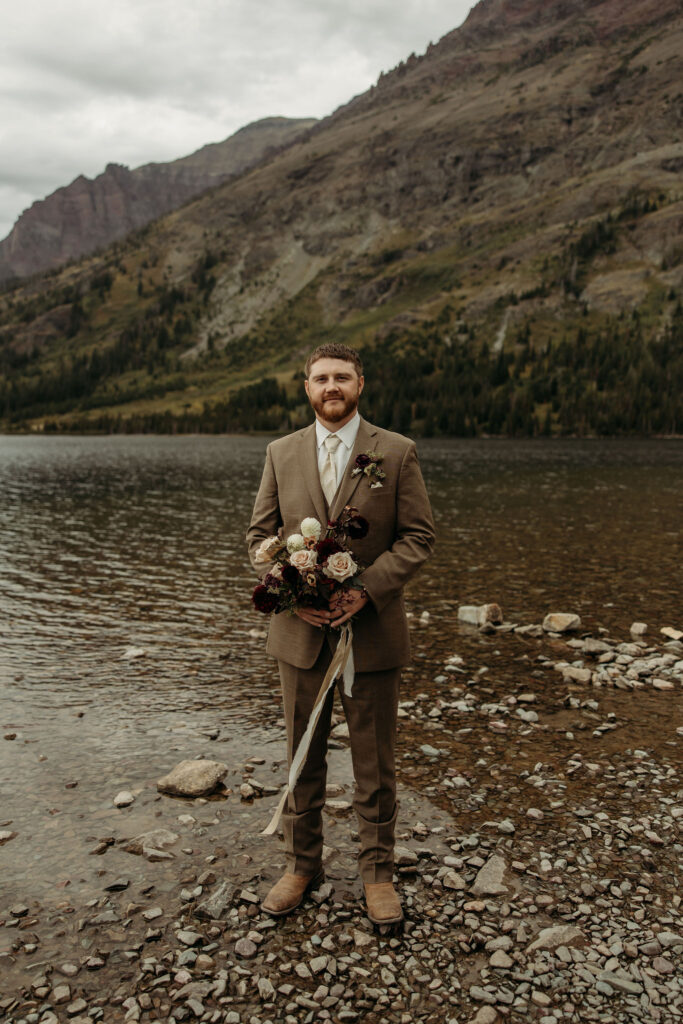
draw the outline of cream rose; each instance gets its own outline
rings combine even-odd
[[[286,543],[287,549],[291,555],[294,552],[302,550],[305,546],[304,538],[300,533],[296,533],[289,536]]]
[[[269,571],[270,576],[278,580],[282,579],[282,567],[279,563],[275,563]]]
[[[317,564],[317,552],[310,550],[302,549],[294,552],[290,558],[290,564],[296,568],[302,574],[311,569]]]
[[[316,519],[312,517],[304,519],[301,523],[301,533],[305,539],[312,539],[316,541],[319,539],[322,529],[321,523]]]
[[[343,582],[353,576],[357,572],[358,568],[349,552],[337,552],[329,556],[323,570],[327,576],[339,582]]]
[[[273,560],[276,553],[280,550],[282,543],[280,539],[276,536],[272,536],[262,541],[255,553],[254,560],[257,564],[266,563]]]

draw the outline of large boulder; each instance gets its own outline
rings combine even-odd
[[[157,781],[157,790],[166,794],[191,797],[199,797],[211,793],[228,772],[228,765],[222,762],[207,760],[183,760],[166,775]]]

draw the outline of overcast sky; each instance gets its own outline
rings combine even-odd
[[[93,178],[111,161],[134,167],[150,161],[164,161],[186,155],[209,142],[221,141],[245,124],[268,115],[322,117],[374,83],[377,77],[413,52],[419,53],[463,21],[475,0],[192,0],[0,0],[0,239],[6,236],[18,215],[36,199],[42,198],[82,173]]]

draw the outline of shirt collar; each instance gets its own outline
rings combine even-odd
[[[355,443],[360,423],[360,416],[357,410],[355,414],[341,429],[331,431],[320,423],[316,417],[316,438],[317,446],[319,449],[327,437],[331,434],[335,433],[350,451]]]

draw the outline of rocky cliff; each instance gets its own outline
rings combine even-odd
[[[91,180],[82,175],[44,199],[36,202],[19,217],[11,232],[0,244],[0,282],[45,271],[104,247],[180,206],[191,198],[237,174],[275,152],[315,123],[315,119],[268,118],[247,126],[223,142],[205,146],[194,154],[169,163],[151,163],[132,170],[124,166],[110,163],[102,174]]]

